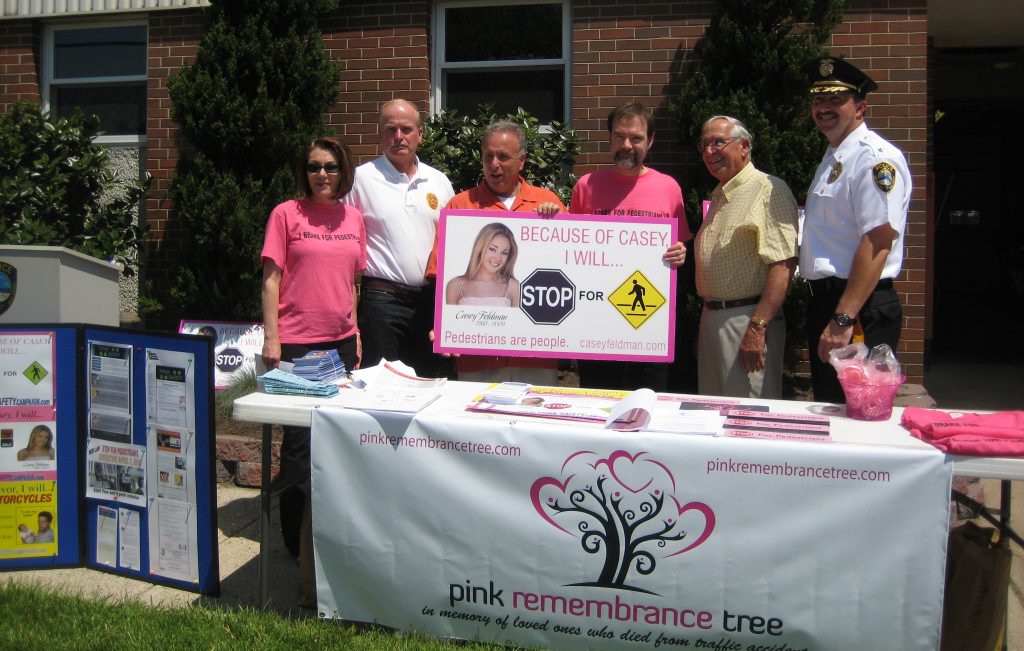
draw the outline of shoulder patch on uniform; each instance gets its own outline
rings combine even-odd
[[[895,184],[896,180],[896,170],[891,164],[883,162],[873,166],[873,177],[876,185],[883,193],[887,193],[891,191]]]

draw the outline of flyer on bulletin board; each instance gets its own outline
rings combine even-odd
[[[53,332],[18,333],[6,332],[0,335],[0,431],[0,558],[20,558],[52,556],[57,554],[57,434],[55,388],[55,337]]]

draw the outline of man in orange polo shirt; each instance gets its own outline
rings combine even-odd
[[[489,124],[481,140],[481,149],[484,181],[475,187],[460,193],[451,199],[444,208],[451,209],[531,212],[548,215],[566,211],[565,206],[552,191],[529,184],[522,176],[526,158],[526,136],[524,130],[514,122],[502,120]],[[462,355],[457,359],[458,379],[466,381],[519,381],[537,385],[554,385],[557,380],[557,360],[520,357],[516,358],[480,355]],[[437,277],[437,238],[430,256],[426,273],[427,277]]]

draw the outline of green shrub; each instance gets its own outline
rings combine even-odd
[[[325,56],[318,17],[337,9],[339,0],[211,0],[208,27],[198,48],[196,61],[169,81],[172,115],[194,150],[181,158],[171,184],[172,222],[193,238],[181,250],[171,289],[161,302],[177,313],[173,316],[208,319],[245,320],[261,318],[260,296],[261,270],[260,253],[267,217],[275,205],[295,195],[294,169],[296,158],[313,137],[326,133],[322,115],[335,102],[340,74],[337,66]]]
[[[720,0],[707,30],[686,64],[686,81],[677,97],[670,99],[669,109],[677,125],[680,141],[689,152],[699,139],[701,126],[710,116],[722,114],[737,118],[745,124],[753,136],[752,160],[758,169],[783,179],[801,204],[827,143],[810,119],[805,65],[819,55],[842,16],[845,0]],[[784,308],[787,320],[787,357],[792,359],[792,349],[805,346],[803,332],[806,315],[807,287],[802,278],[793,280]],[[700,225],[701,201],[708,198],[717,182],[708,172],[698,156],[683,185],[687,188],[687,211],[694,234]]]
[[[418,151],[420,158],[446,174],[457,192],[476,186],[482,181],[481,138],[487,126],[498,119],[507,119],[523,127],[527,137],[527,157],[523,175],[531,184],[553,190],[567,206],[577,178],[572,173],[576,156],[580,151],[579,138],[574,130],[559,122],[552,122],[544,134],[541,130],[539,120],[521,108],[516,113],[503,116],[494,113],[492,105],[480,105],[478,114],[472,117],[459,115],[456,110],[445,110],[429,118],[423,126],[423,138]]]
[[[670,100],[670,111],[676,122],[681,143],[689,150],[697,143],[703,122],[712,115],[725,114],[741,120],[753,135],[752,159],[759,169],[786,181],[800,204],[826,145],[825,140],[811,122],[807,89],[810,83],[804,67],[819,55],[841,17],[845,0],[720,0],[703,38],[697,44],[687,65],[686,81],[677,97]],[[700,200],[708,198],[716,183],[698,159],[685,183],[688,193],[688,213],[697,217]]]
[[[0,119],[0,215],[0,242],[7,244],[61,246],[104,260],[112,260],[123,265],[125,275],[133,275],[145,231],[137,222],[138,208],[150,180],[120,180],[113,170],[106,149],[93,141],[99,133],[99,120],[94,116],[85,117],[81,115],[53,120],[35,104],[17,102]]]

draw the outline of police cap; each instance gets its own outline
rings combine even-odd
[[[809,90],[811,94],[846,92],[853,92],[862,96],[877,89],[878,85],[858,68],[844,60],[832,57],[822,57],[809,64],[807,69],[812,82]]]

